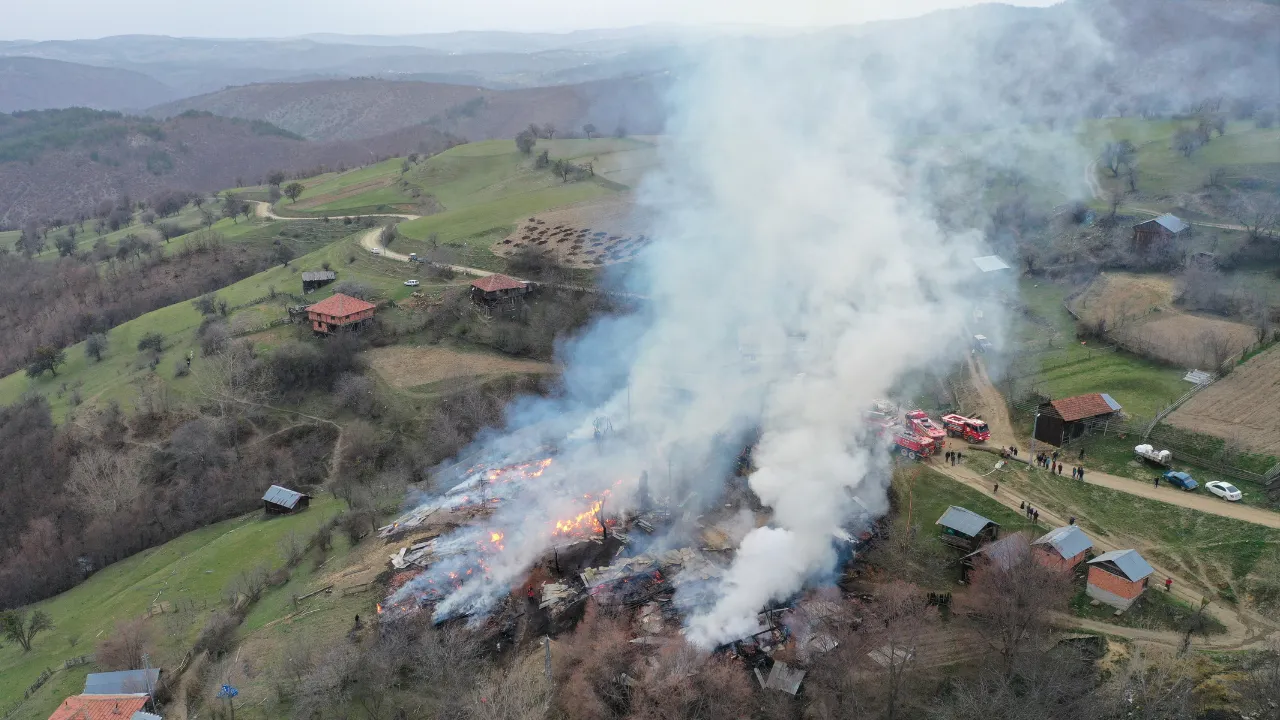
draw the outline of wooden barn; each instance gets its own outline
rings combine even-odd
[[[479,278],[471,283],[471,298],[474,303],[491,309],[512,308],[530,292],[530,287],[528,283],[500,274],[494,274],[485,277]]]
[[[1191,232],[1191,225],[1171,214],[1165,214],[1133,226],[1133,246],[1140,251],[1144,251],[1162,246]]]
[[[1148,585],[1148,578],[1155,571],[1135,549],[1110,551],[1089,561],[1086,593],[1094,599],[1122,610],[1127,609],[1142,593]]]
[[[998,537],[1000,525],[963,507],[950,506],[935,524],[941,527],[940,536],[942,542],[971,554],[985,543],[993,541]]]
[[[290,514],[304,510],[308,507],[311,496],[273,484],[263,496],[264,508],[265,513],[269,515],[277,515]]]
[[[1052,530],[1032,543],[1032,549],[1038,562],[1048,567],[1069,571],[1073,569],[1086,558],[1093,545],[1091,540],[1077,525],[1068,525]]]
[[[376,305],[341,293],[335,294],[307,308],[308,317],[314,332],[328,334],[342,328],[355,328],[365,321],[371,319],[376,311]]]
[[[1088,427],[1088,422],[1107,418],[1121,411],[1121,407],[1110,395],[1103,393],[1091,393],[1078,396],[1046,402],[1039,407],[1039,416],[1036,421],[1034,436],[1037,441],[1060,447],[1071,440],[1084,434]]]
[[[302,287],[304,294],[312,292],[336,280],[336,272],[329,270],[323,270],[321,271],[304,271],[302,274]]]

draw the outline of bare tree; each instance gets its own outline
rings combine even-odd
[[[1280,640],[1271,640],[1266,649],[1252,657],[1237,684],[1237,690],[1239,697],[1239,709],[1245,717],[1273,719],[1280,716]]]
[[[1065,609],[1071,590],[1067,573],[1045,566],[1034,559],[1024,536],[1014,535],[1004,540],[1006,544],[999,553],[984,558],[971,574],[972,590],[962,600],[963,611],[974,620],[977,630],[997,654],[1005,668],[1011,668],[1023,652],[1037,646],[1049,633],[1052,613]]]
[[[143,667],[143,655],[147,653],[151,645],[151,633],[144,617],[117,623],[115,630],[98,644],[95,655],[95,661],[99,667],[109,671],[138,669]]]
[[[552,695],[552,687],[542,668],[542,663],[527,659],[523,662],[518,662],[507,671],[498,670],[480,682],[471,693],[464,711],[466,720],[544,720]]]
[[[260,404],[267,394],[266,385],[261,370],[254,361],[252,348],[238,342],[228,344],[226,348],[208,361],[195,376],[198,394],[216,405],[221,416],[226,417],[233,406]]]
[[[1124,717],[1134,720],[1163,720],[1167,718],[1194,717],[1192,701],[1197,682],[1192,660],[1174,657],[1173,653],[1147,649],[1135,651],[1117,674],[1113,690],[1118,696],[1117,706],[1125,708]]]
[[[1211,368],[1217,371],[1226,371],[1225,365],[1228,361],[1243,349],[1233,335],[1220,327],[1210,327],[1200,333],[1197,340],[1201,350],[1201,356]]]
[[[553,141],[557,130],[554,124],[548,122],[543,125],[542,130],[542,136]]]
[[[1242,194],[1234,199],[1230,206],[1231,213],[1248,234],[1251,240],[1259,240],[1270,238],[1280,230],[1280,200],[1274,196],[1265,194]]]
[[[1172,141],[1173,148],[1185,157],[1189,157],[1203,144],[1201,135],[1196,129],[1186,128],[1181,128],[1174,133]]]
[[[629,718],[635,720],[665,720],[670,717],[685,720],[734,720],[750,716],[755,706],[747,676],[731,662],[723,658],[709,655],[683,642],[677,642],[663,647],[655,658],[631,672],[640,677],[635,687]]]
[[[1131,163],[1136,153],[1136,149],[1131,141],[1124,139],[1119,141],[1106,143],[1104,147],[1100,158],[1105,167],[1110,171],[1113,177],[1119,177],[1121,168]]]
[[[108,518],[131,508],[141,495],[143,486],[140,459],[136,453],[107,451],[102,449],[90,449],[76,456],[66,483],[66,490],[75,503],[89,516],[99,518]]]

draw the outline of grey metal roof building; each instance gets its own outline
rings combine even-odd
[[[149,694],[154,691],[158,683],[161,672],[159,668],[153,668],[100,673],[91,673],[87,675],[83,694],[90,695],[117,695],[142,693]]]
[[[278,485],[271,485],[263,496],[265,508],[268,512],[287,513],[306,508],[309,502],[310,496]]]
[[[1033,542],[1033,545],[1050,545],[1063,559],[1070,559],[1094,546],[1091,540],[1077,525],[1069,525],[1052,530]]]
[[[1112,551],[1099,556],[1089,561],[1089,565],[1107,565],[1116,569],[1126,578],[1131,581],[1136,582],[1153,574],[1154,570],[1136,550],[1128,549]]]
[[[970,537],[978,535],[989,525],[999,525],[995,522],[964,508],[956,506],[950,506],[944,514],[934,523],[951,529]]]
[[[336,272],[332,271],[303,271],[302,276],[303,282],[315,282],[330,281],[336,279]]]
[[[1165,213],[1155,218],[1154,221],[1166,229],[1175,234],[1187,229],[1191,226],[1185,222],[1172,214]]]

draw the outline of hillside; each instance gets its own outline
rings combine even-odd
[[[552,124],[561,131],[580,132],[584,123],[593,123],[608,135],[621,123],[633,134],[659,133],[662,123],[662,93],[666,83],[658,77],[640,77],[540,88],[499,91],[476,87],[425,82],[358,79],[248,85],[153,107],[150,114],[166,118],[194,109],[224,116],[266,121],[313,140],[352,139],[372,137],[423,122],[434,128],[472,140],[512,137],[531,122]]]
[[[116,68],[102,67],[30,57],[0,57],[0,112],[73,107],[85,107],[107,110],[139,109],[172,99],[177,94],[173,89],[144,74]]]
[[[359,165],[369,160],[410,151],[435,152],[452,144],[449,138],[434,128],[418,126],[359,141],[312,143],[262,121],[249,122],[193,113],[160,122],[116,114],[74,109],[23,113],[0,117],[0,225],[16,227],[31,219],[72,218],[91,213],[100,202],[126,195],[137,198],[167,189],[208,192],[256,181],[273,168],[296,172],[315,168]]]

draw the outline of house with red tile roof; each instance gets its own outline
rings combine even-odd
[[[491,308],[498,306],[512,306],[530,291],[530,284],[499,273],[479,278],[471,283],[471,298],[473,302]]]
[[[341,328],[358,326],[358,324],[373,317],[376,311],[375,304],[340,293],[334,295],[308,307],[307,314],[314,332],[329,334]]]
[[[135,715],[146,716],[144,709],[150,697],[146,693],[110,695],[80,695],[68,697],[50,716],[49,720],[133,720]]]

